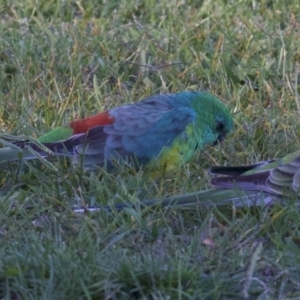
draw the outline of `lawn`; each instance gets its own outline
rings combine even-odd
[[[72,0],[0,0],[0,131],[14,136],[35,138],[55,127],[121,104],[135,102],[150,95],[169,92],[206,90],[222,99],[229,107],[234,117],[235,129],[220,146],[206,148],[183,168],[153,180],[123,164],[111,174],[100,169],[95,172],[87,172],[64,161],[35,161],[0,165],[0,299],[300,299],[300,215],[295,200],[286,198],[284,204],[267,207],[238,208],[234,206],[170,208],[139,208],[139,200],[168,197],[209,188],[209,166],[248,164],[261,160],[281,157],[300,148],[299,132],[300,82],[298,77],[300,57],[300,5],[298,0],[249,1],[135,0],[120,1]],[[119,203],[125,201],[136,203],[133,208],[120,211],[77,214],[72,211],[73,207]]]

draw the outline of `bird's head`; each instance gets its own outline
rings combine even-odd
[[[233,131],[234,126],[232,117],[228,108],[222,101],[210,94],[206,93],[200,93],[199,99],[195,102],[198,119],[199,129],[202,133],[203,144],[209,144],[216,145],[217,143],[222,141],[229,132]]]

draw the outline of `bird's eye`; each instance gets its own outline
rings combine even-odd
[[[216,130],[218,131],[222,131],[225,127],[224,123],[223,123],[219,121],[217,121],[216,124]]]

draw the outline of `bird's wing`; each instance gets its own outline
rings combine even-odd
[[[101,165],[119,157],[124,158],[129,158],[136,157],[140,163],[146,163],[154,157],[158,155],[164,146],[169,146],[175,138],[184,133],[187,125],[195,121],[196,115],[193,109],[185,107],[180,107],[174,108],[166,102],[148,101],[144,101],[133,106],[123,106],[114,109],[110,112],[115,120],[112,124],[104,126],[98,126],[90,129],[86,135],[73,138],[71,144],[75,144],[75,150],[77,154],[84,154],[84,166],[93,165]],[[69,142],[68,140],[63,143]]]
[[[246,190],[250,190],[263,191],[275,194],[281,195],[291,189],[295,192],[299,193],[300,179],[300,151],[293,152],[295,153],[290,154],[279,160],[266,162],[261,162],[254,165],[239,167],[211,167],[211,173],[225,176],[221,177],[216,177],[211,180],[211,184],[215,187],[224,188],[230,188],[237,187]]]

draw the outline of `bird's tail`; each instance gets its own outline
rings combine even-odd
[[[32,153],[27,150],[24,150],[20,148],[14,147],[6,147],[4,148],[0,148],[0,163],[16,161],[23,159],[34,159],[37,157]]]
[[[0,163],[16,161],[21,160],[25,160],[42,159],[44,162],[44,158],[55,155],[62,156],[70,156],[70,150],[65,147],[69,145],[63,141],[56,142],[52,143],[42,143],[37,140],[32,139],[28,140],[16,140],[12,142],[2,139],[0,139],[0,144],[7,147],[0,148]]]
[[[227,205],[232,205],[237,207],[265,206],[281,200],[281,197],[264,192],[254,191],[244,191],[237,189],[210,189],[207,190],[181,195],[175,196],[163,199],[155,199],[140,201],[133,203],[126,202],[122,203],[96,207],[78,208],[74,209],[74,212],[79,213],[90,211],[92,212],[97,211],[103,211],[122,210],[127,208],[142,207],[155,207],[155,206],[167,208],[190,207],[209,207]]]

